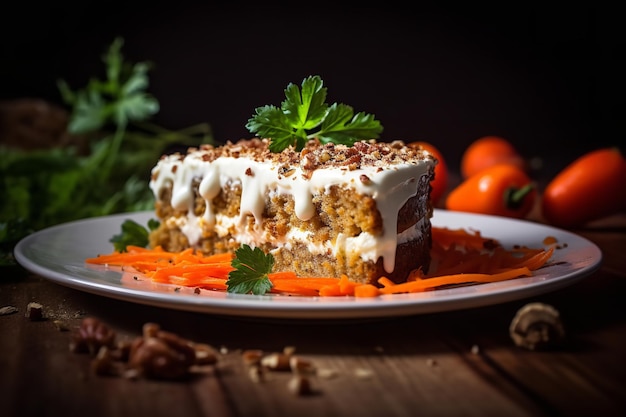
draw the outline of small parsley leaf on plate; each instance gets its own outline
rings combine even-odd
[[[270,291],[273,285],[268,276],[272,269],[274,264],[274,257],[270,254],[266,254],[259,248],[252,249],[249,245],[245,244],[235,251],[235,257],[230,264],[236,269],[231,271],[226,282],[227,288],[227,292],[232,293],[262,295]]]
[[[352,107],[344,104],[335,103],[329,106],[326,102],[327,90],[319,76],[309,76],[302,81],[301,88],[291,82],[285,90],[286,99],[282,102],[280,108],[272,105],[266,105],[255,109],[255,113],[248,121],[246,128],[257,136],[271,140],[269,147],[272,152],[280,152],[292,145],[297,151],[302,150],[307,141],[316,137],[323,143],[333,143],[351,145],[357,141],[378,138],[383,129],[379,121],[373,115],[360,112],[355,115]]]

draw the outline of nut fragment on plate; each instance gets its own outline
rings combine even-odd
[[[557,346],[561,344],[565,337],[565,330],[558,311],[550,305],[538,302],[534,302],[526,305],[519,309],[510,324],[509,331],[511,337],[517,346],[532,350],[546,350]]]

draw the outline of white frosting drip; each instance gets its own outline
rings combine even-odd
[[[397,214],[406,201],[416,194],[419,179],[427,172],[433,163],[419,160],[401,165],[365,166],[360,169],[350,170],[345,167],[333,167],[314,170],[310,178],[305,177],[300,167],[294,167],[295,171],[288,176],[279,175],[277,165],[270,162],[261,162],[248,158],[221,157],[211,162],[202,160],[202,152],[181,157],[177,155],[164,156],[152,170],[151,189],[157,197],[161,189],[172,183],[172,206],[177,210],[187,210],[187,218],[176,223],[187,237],[191,245],[196,245],[202,236],[201,226],[214,229],[221,235],[235,231],[239,242],[255,246],[268,241],[275,247],[288,246],[290,239],[306,242],[311,253],[324,253],[330,249],[335,254],[341,251],[347,254],[358,253],[363,259],[374,261],[383,256],[385,269],[389,274],[393,271],[397,245],[419,231],[419,224],[398,236],[397,231]],[[315,215],[314,194],[325,193],[333,185],[347,185],[361,194],[373,196],[383,221],[383,232],[380,237],[365,233],[355,237],[343,236],[325,245],[314,245],[308,238],[308,233],[293,231],[283,240],[279,241],[262,230],[261,223],[265,202],[266,191],[293,195],[296,216],[305,221]],[[231,186],[240,183],[242,195],[239,219],[231,219],[220,216],[217,220],[210,201],[218,195],[222,187]],[[197,218],[193,212],[194,197],[192,183],[194,178],[201,178],[199,193],[207,202],[204,214]],[[255,225],[251,231],[244,222],[247,214],[254,216]],[[370,180],[363,183],[360,177],[365,174]]]

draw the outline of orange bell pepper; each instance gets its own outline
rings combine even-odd
[[[482,170],[466,179],[448,194],[445,205],[448,210],[460,211],[517,218],[525,218],[533,208],[536,198],[536,186],[524,170],[516,166],[507,163],[505,164],[498,164]]]

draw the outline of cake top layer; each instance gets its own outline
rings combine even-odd
[[[272,163],[283,166],[279,173],[287,176],[296,167],[301,169],[305,177],[310,177],[315,169],[342,168],[351,171],[375,167],[384,169],[394,165],[405,164],[414,164],[428,159],[433,160],[433,156],[423,149],[416,146],[410,146],[399,140],[388,143],[373,140],[356,142],[351,146],[329,143],[323,144],[317,140],[309,140],[302,151],[297,151],[291,146],[278,153],[270,151],[268,139],[251,138],[253,139],[243,139],[234,143],[230,141],[220,146],[202,145],[198,148],[189,148],[186,154],[177,154],[181,161],[187,158],[200,158],[205,162],[212,162],[223,157],[252,159],[257,162]]]

